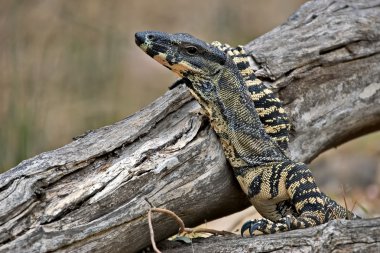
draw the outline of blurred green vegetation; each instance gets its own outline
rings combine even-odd
[[[143,107],[163,93],[175,78],[171,73],[152,61],[134,45],[134,32],[145,30],[160,30],[170,32],[188,32],[208,41],[219,40],[233,44],[243,44],[266,32],[285,21],[304,1],[300,0],[287,0],[252,1],[244,0],[230,1],[226,0],[194,1],[151,0],[133,1],[111,0],[107,1],[93,0],[40,0],[36,1],[18,0],[1,0],[0,5],[0,127],[0,172],[9,169],[21,161],[44,151],[56,148],[70,142],[72,137],[91,129],[114,123]]]

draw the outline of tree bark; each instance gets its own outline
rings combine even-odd
[[[241,210],[249,205],[226,162],[220,144],[205,118],[198,113],[200,106],[193,100],[184,86],[168,92],[144,109],[125,119],[112,125],[88,132],[62,148],[44,153],[21,163],[14,168],[0,175],[0,252],[135,252],[150,245],[146,211],[152,206],[170,209],[182,218],[188,227]],[[290,157],[296,160],[308,162],[325,150],[366,133],[380,129],[380,0],[357,0],[345,1],[319,0],[306,3],[284,24],[246,45],[246,49],[252,56],[252,64],[257,70],[257,75],[279,92],[291,119],[293,128],[289,152]],[[316,241],[324,227],[331,228],[331,233],[342,230],[347,236],[344,242],[358,248],[364,242],[356,240],[356,232],[347,228],[362,223],[364,236],[370,236],[369,230],[377,235],[374,246],[378,246],[379,220],[337,222],[308,230],[258,237],[255,241],[262,241],[263,250],[266,238],[277,244],[289,245],[288,238],[294,235],[294,245],[301,248],[302,241],[296,239],[297,234],[309,233],[311,241]],[[177,232],[177,227],[174,221],[156,213],[153,220],[157,242]],[[227,247],[225,243],[215,243],[213,247]],[[225,239],[231,241],[243,243],[243,239]]]
[[[349,252],[379,252],[380,244],[380,218],[374,219],[349,221],[347,220],[335,220],[317,227],[300,230],[296,230],[285,233],[262,236],[258,236],[253,238],[242,238],[236,235],[232,236],[214,237],[198,240],[193,240],[191,244],[185,244],[177,242],[171,242],[167,241],[163,242],[159,245],[160,250],[166,253],[178,252],[185,253],[199,252],[218,253],[275,252]]]

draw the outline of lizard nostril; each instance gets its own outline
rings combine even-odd
[[[147,35],[147,38],[152,41],[153,41],[155,40],[155,36],[151,34]]]

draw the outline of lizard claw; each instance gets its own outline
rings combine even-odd
[[[254,232],[260,225],[259,223],[253,220],[251,220],[246,222],[242,225],[241,230],[241,236],[244,237],[244,232],[248,230],[249,230],[249,233],[252,238],[254,236]]]

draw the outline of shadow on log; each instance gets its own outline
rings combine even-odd
[[[227,165],[220,144],[204,117],[199,115],[199,106],[191,97],[185,87],[169,91],[146,108],[119,122],[87,133],[62,148],[41,154],[23,162],[0,176],[0,252],[137,252],[150,244],[146,212],[152,206],[170,209],[180,216],[188,227],[241,210],[249,205]],[[252,54],[252,64],[257,70],[257,75],[279,92],[279,96],[284,100],[292,121],[293,131],[289,153],[293,159],[308,162],[325,150],[366,133],[380,129],[380,1],[368,0],[335,1],[325,0],[307,2],[284,24],[248,44],[245,49]],[[335,221],[317,228],[255,238],[256,243],[261,241],[265,250],[266,239],[276,244],[302,244],[302,238],[310,234],[310,239],[316,243],[321,231],[328,228],[334,233],[335,227],[353,234],[344,238],[353,248],[361,246],[355,246],[357,235],[349,227],[362,224],[364,236],[372,231],[377,234],[375,246],[379,246],[379,220],[363,220],[359,221]],[[155,215],[153,222],[157,240],[162,240],[178,231],[174,222],[162,215]],[[227,247],[222,238],[208,247]],[[251,241],[234,238],[225,238],[232,244],[231,239],[237,244]],[[256,244],[251,250],[261,251]]]

